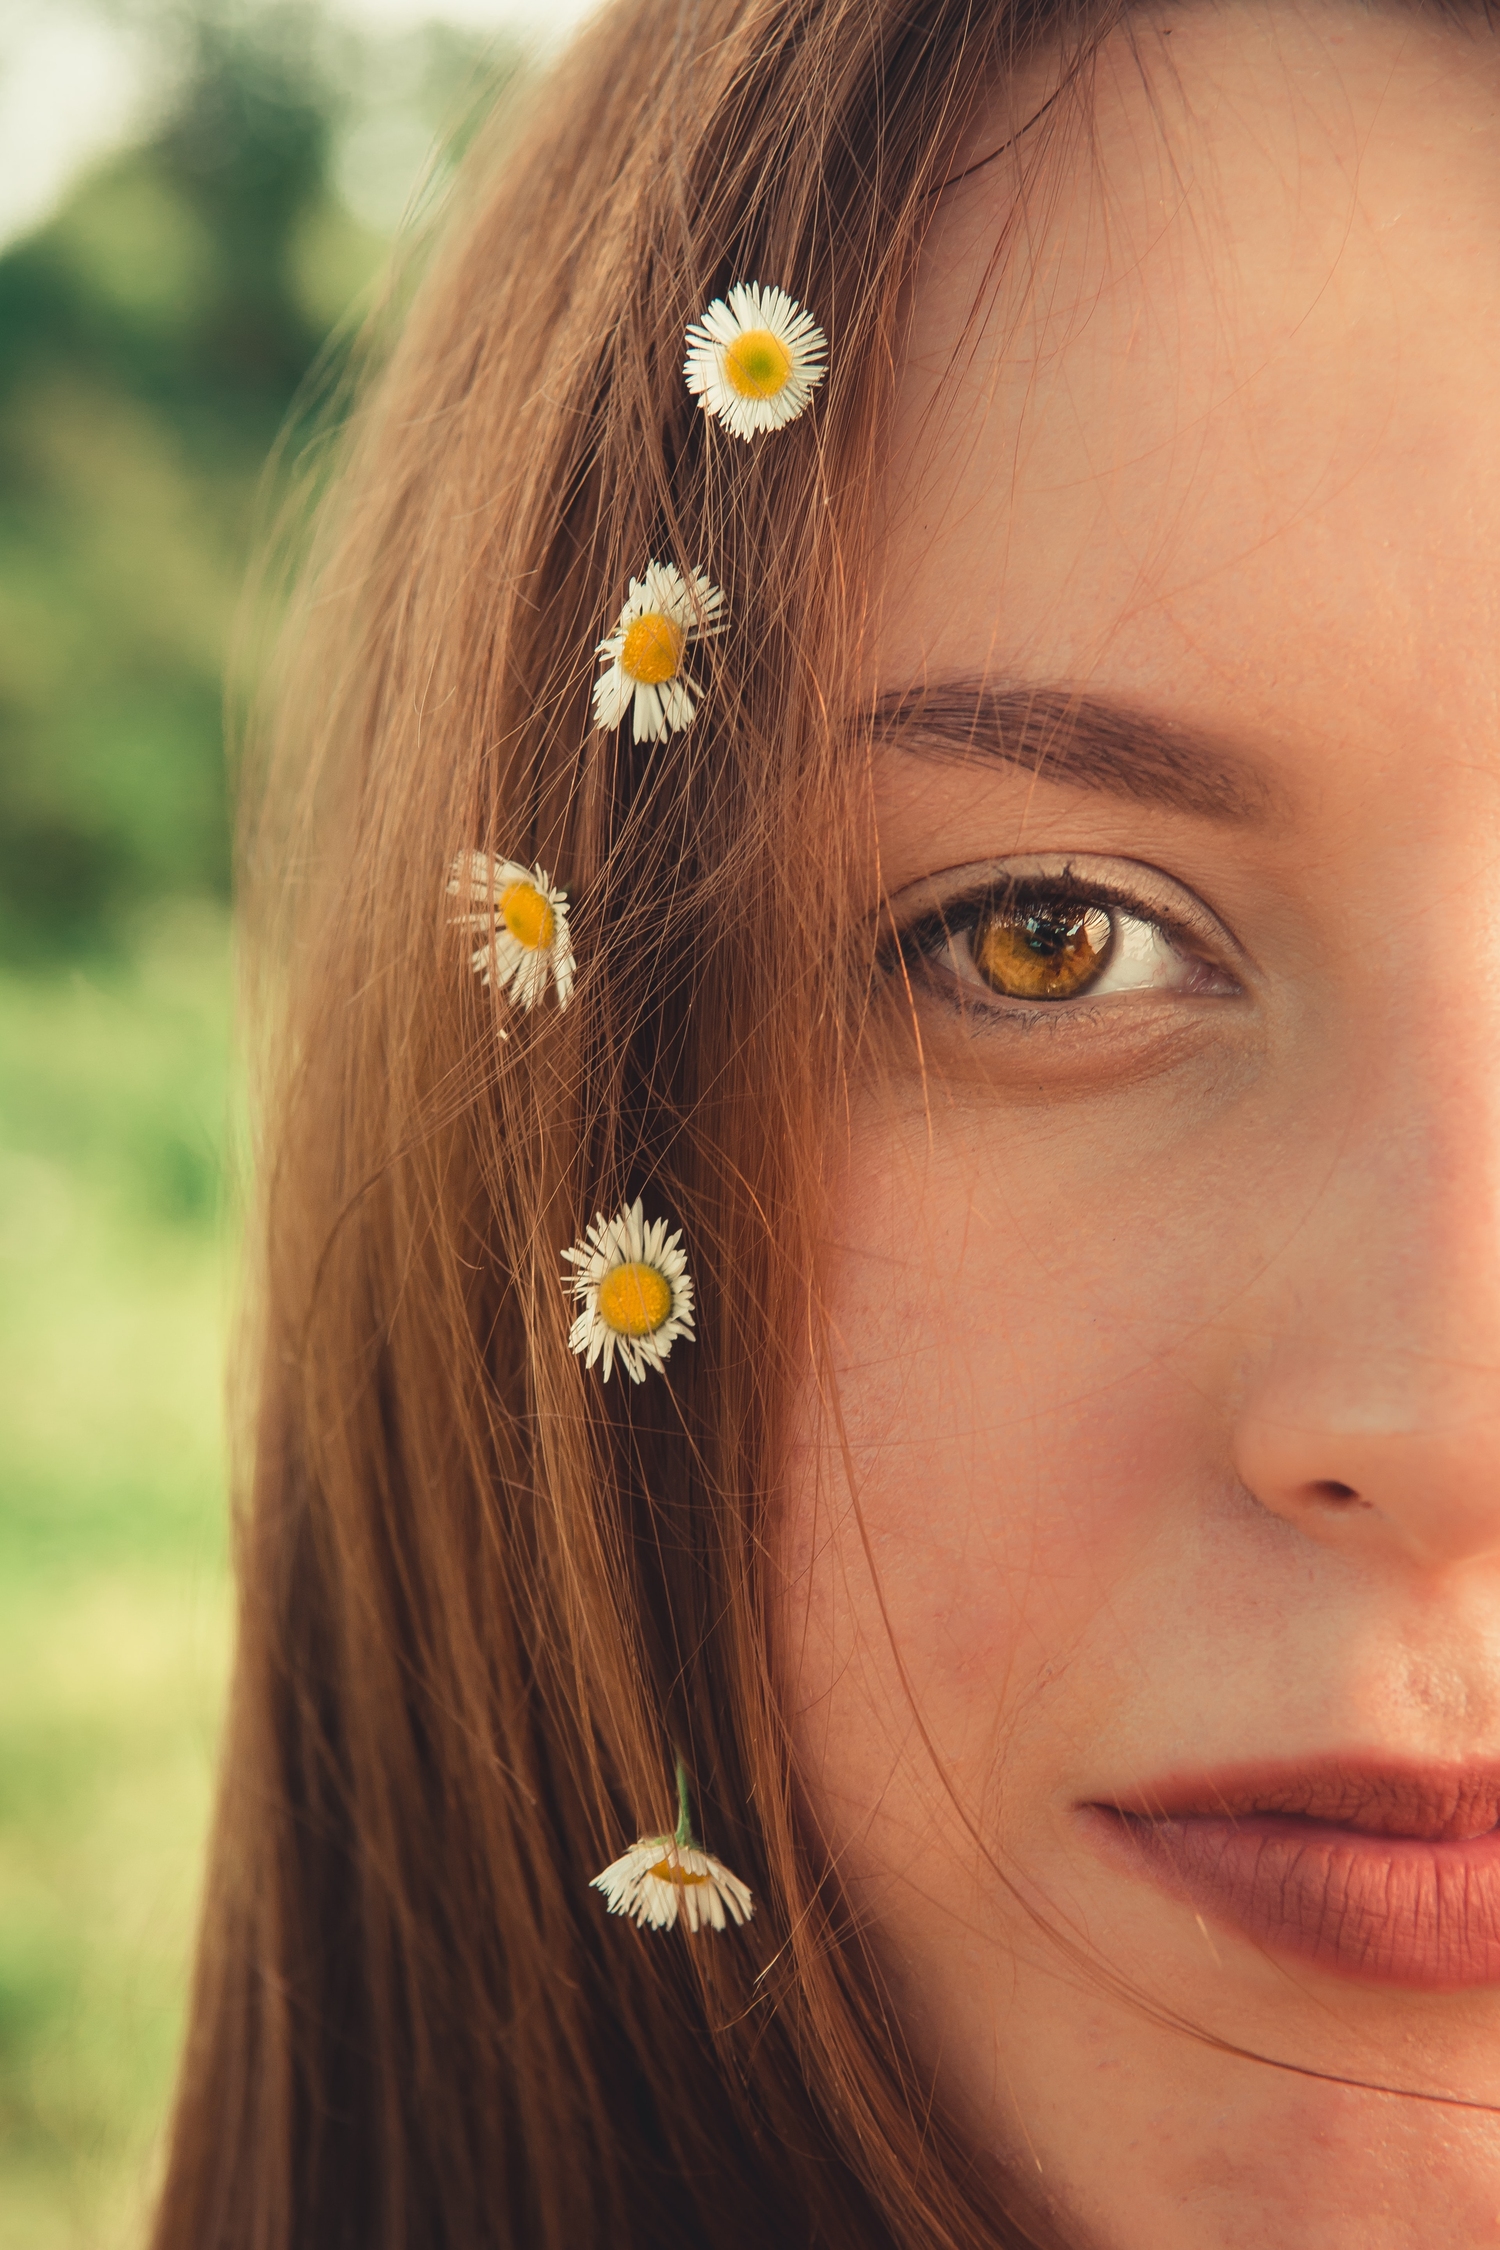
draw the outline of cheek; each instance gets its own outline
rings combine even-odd
[[[994,1155],[995,1130],[948,1125],[941,1143],[873,1117],[862,1124],[836,1197],[824,1283],[831,1361],[825,1394],[806,1393],[795,1421],[782,1552],[786,1593],[781,1640],[804,1750],[828,1802],[856,1820],[927,1822],[935,1813],[934,1750],[972,1812],[983,1814],[1003,1753],[1011,1814],[1040,1817],[1072,1800],[1068,1768],[1121,1691],[1143,1598],[1162,1567],[1163,1526],[1215,1471],[1223,1450],[1205,1399],[1222,1386],[1205,1364],[1215,1344],[1188,1315],[1203,1248],[1187,1224],[1163,1237],[1161,1181],[1154,1171],[1076,1184],[1065,1130],[1005,1126],[1011,1161]],[[1142,1305],[1173,1307],[1171,1318],[1143,1317]]]

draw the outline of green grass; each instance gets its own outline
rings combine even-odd
[[[0,2250],[121,2250],[140,2241],[179,2032],[228,1643],[221,1379],[228,1290],[221,1188],[229,950],[221,916],[196,909],[157,922],[125,968],[0,975]]]

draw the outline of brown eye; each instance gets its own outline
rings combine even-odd
[[[1063,898],[1026,901],[1022,899],[988,905],[981,913],[970,936],[971,956],[982,978],[992,989],[1008,997],[1042,1001],[1070,999],[1086,989],[1103,970],[1111,950],[1113,931],[1111,914],[1097,904]]]

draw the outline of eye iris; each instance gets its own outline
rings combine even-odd
[[[1017,902],[986,910],[971,939],[973,961],[990,987],[1008,996],[1042,1000],[1067,1000],[1085,989],[1105,966],[1113,930],[1109,914],[1098,905],[1066,901]]]

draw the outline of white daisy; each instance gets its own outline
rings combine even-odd
[[[595,725],[604,730],[616,728],[633,705],[633,740],[662,741],[691,724],[701,690],[683,669],[687,650],[694,642],[719,630],[722,593],[702,571],[694,572],[691,585],[673,565],[650,561],[642,579],[630,579],[627,599],[613,633],[597,647],[606,667],[594,686]]]
[[[727,302],[717,299],[687,331],[688,355],[683,369],[690,392],[735,435],[747,441],[760,432],[784,426],[803,412],[825,372],[826,339],[814,319],[780,288],[740,283],[730,288]]]
[[[694,1341],[693,1290],[679,1231],[668,1237],[665,1220],[644,1223],[641,1199],[609,1220],[598,1214],[580,1244],[562,1253],[579,1271],[569,1279],[574,1301],[582,1306],[569,1331],[569,1347],[592,1367],[603,1357],[603,1379],[608,1381],[616,1353],[632,1381],[641,1382],[649,1368],[661,1371],[674,1341],[681,1336]]]
[[[681,1916],[691,1934],[706,1926],[722,1931],[726,1926],[726,1911],[741,1926],[753,1915],[751,1890],[714,1856],[668,1835],[642,1839],[591,1882],[604,1894],[611,1912],[632,1916],[639,1926],[670,1930]]]
[[[454,925],[483,935],[470,960],[485,985],[497,984],[508,999],[530,1011],[553,983],[559,1008],[566,1007],[572,991],[575,962],[567,924],[568,900],[539,865],[530,867],[473,850],[456,859],[447,889],[450,895],[466,899],[469,910],[454,917]]]

